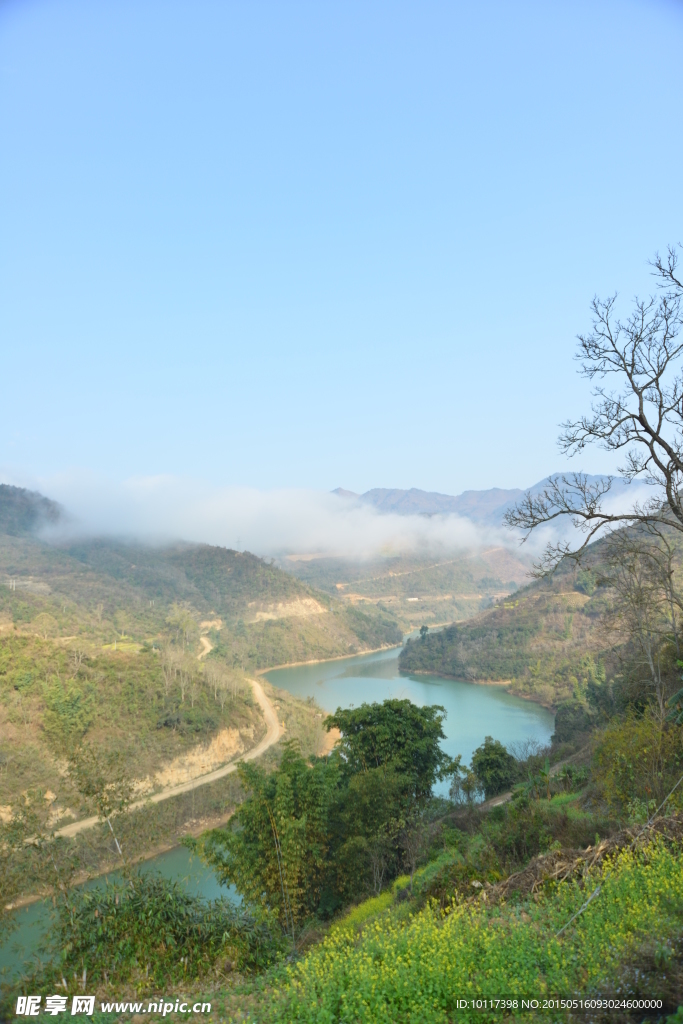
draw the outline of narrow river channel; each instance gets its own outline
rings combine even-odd
[[[539,705],[511,696],[500,686],[478,685],[430,676],[401,676],[398,670],[399,647],[369,655],[270,671],[265,676],[273,685],[301,698],[313,697],[323,711],[332,712],[338,707],[358,706],[364,702],[382,701],[388,698],[407,698],[419,705],[438,704],[446,709],[444,750],[452,756],[461,755],[463,763],[468,763],[474,750],[489,735],[506,745],[530,738],[546,744],[553,730],[553,714]],[[16,912],[18,927],[0,950],[0,969],[16,975],[27,960],[34,955],[50,921],[49,905],[44,902],[38,902]],[[188,890],[208,898],[236,898],[234,890],[220,886],[214,874],[184,848],[178,847],[145,863],[144,870],[157,870],[165,876],[183,880]],[[445,796],[448,787],[444,782],[436,790]],[[104,883],[102,878],[88,882],[88,886]]]

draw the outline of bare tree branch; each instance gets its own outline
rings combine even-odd
[[[610,477],[591,482],[583,473],[551,477],[541,494],[526,493],[518,505],[504,516],[507,526],[522,530],[524,542],[538,526],[568,519],[583,536],[579,546],[563,542],[549,545],[536,566],[535,575],[551,573],[565,556],[578,557],[592,540],[612,530],[639,523],[683,532],[683,349],[681,305],[683,288],[677,269],[678,252],[670,246],[665,260],[656,255],[651,265],[660,287],[659,294],[644,301],[636,300],[631,315],[624,322],[615,316],[616,296],[592,302],[593,317],[591,333],[579,336],[578,358],[583,376],[595,383],[591,413],[563,424],[558,446],[563,453],[573,457],[592,444],[607,451],[624,453],[619,472],[628,483],[639,477],[652,487],[652,498],[624,512],[606,512],[603,502],[613,483]]]

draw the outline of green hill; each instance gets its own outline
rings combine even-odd
[[[57,525],[64,517],[64,512],[60,505],[36,492],[0,483],[0,533],[15,536],[37,533],[42,527]]]
[[[373,606],[357,609],[304,583],[253,554],[204,545],[183,544],[155,547],[104,539],[57,544],[43,542],[35,532],[46,522],[57,522],[63,513],[54,503],[35,494],[4,486],[0,495],[0,629],[0,808],[9,806],[30,788],[51,792],[56,815],[79,812],[78,798],[62,770],[65,749],[83,741],[105,751],[119,751],[136,779],[152,780],[165,765],[180,779],[183,761],[196,748],[218,742],[238,753],[257,742],[265,727],[259,709],[253,703],[245,675],[278,664],[345,655],[400,642],[403,635],[394,616]]]
[[[596,587],[592,571],[568,565],[548,580],[536,581],[465,622],[455,623],[441,630],[407,642],[401,654],[400,667],[404,672],[425,672],[477,682],[505,681],[512,692],[553,706],[585,693],[588,682],[601,680],[614,661],[610,646],[599,626],[609,597],[604,587]]]

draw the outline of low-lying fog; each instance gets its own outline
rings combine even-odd
[[[159,544],[180,539],[248,550],[261,555],[313,554],[362,559],[381,554],[420,553],[469,550],[501,544],[522,555],[533,556],[547,543],[550,533],[539,536],[520,550],[520,537],[502,526],[486,526],[454,514],[428,516],[381,513],[367,503],[326,492],[298,489],[264,491],[243,487],[217,487],[198,480],[162,476],[135,478],[119,483],[81,475],[29,481],[7,481],[36,489],[64,505],[70,521],[61,531],[65,536],[110,535]],[[621,486],[609,502],[613,509],[632,504],[637,495],[635,486],[626,489]]]

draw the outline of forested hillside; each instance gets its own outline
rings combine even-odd
[[[46,527],[54,526],[65,518],[63,509],[55,502],[37,493],[5,484],[0,484],[0,534],[17,536],[35,533]]]
[[[589,682],[605,679],[605,662],[613,663],[609,639],[602,627],[602,617],[609,599],[605,588],[597,586],[594,572],[568,567],[552,579],[536,582],[497,602],[494,607],[465,622],[455,624],[407,643],[401,655],[401,669],[407,672],[427,672],[474,681],[506,681],[513,692],[553,705],[584,693]]]

